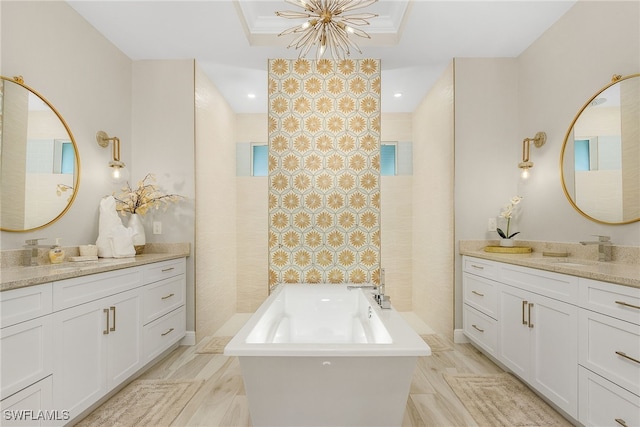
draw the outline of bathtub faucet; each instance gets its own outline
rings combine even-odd
[[[380,283],[377,288],[377,292],[374,296],[375,299],[382,309],[391,309],[390,301],[390,297],[385,295],[385,272],[384,268],[381,268],[380,273]]]
[[[386,309],[391,308],[390,304],[390,300],[389,296],[381,295],[379,291],[380,291],[380,286],[377,287],[373,285],[348,285],[346,290],[363,289],[370,289],[374,290],[373,294],[375,301],[379,304],[381,308],[385,308]]]

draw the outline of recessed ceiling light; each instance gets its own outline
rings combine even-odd
[[[257,96],[253,93],[250,93],[246,96],[250,99],[255,99],[256,97]]]
[[[400,92],[395,92],[393,96],[396,98],[398,98],[402,97],[402,93]]]

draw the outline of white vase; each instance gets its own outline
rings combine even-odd
[[[139,215],[137,214],[131,214],[128,224],[128,227],[132,229],[133,231],[132,241],[137,255],[141,254],[143,252],[146,242],[146,237],[144,227]]]
[[[512,239],[506,239],[504,238],[500,240],[500,246],[503,247],[513,247],[514,245],[514,240]]]

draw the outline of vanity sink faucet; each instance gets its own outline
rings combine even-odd
[[[611,261],[612,257],[611,256],[611,249],[612,243],[610,240],[610,236],[599,235],[595,235],[599,239],[596,241],[581,241],[580,244],[585,245],[598,244],[599,261]]]
[[[29,239],[25,240],[25,245],[22,246],[27,249],[24,254],[23,262],[24,266],[38,266],[38,258],[39,254],[38,249],[41,248],[45,248],[50,249],[52,245],[39,245],[38,242],[40,240],[45,240],[45,238],[38,238],[34,239]]]

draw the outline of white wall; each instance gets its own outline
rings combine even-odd
[[[381,176],[381,267],[385,269],[386,286],[385,291],[390,297],[394,308],[400,311],[413,311],[413,269],[412,265],[413,237],[413,189],[414,175],[402,174],[394,176]],[[383,113],[381,124],[381,142],[413,142],[412,115],[407,113]],[[407,166],[399,165],[399,171]]]
[[[521,152],[521,139],[518,132],[517,96],[518,92],[517,59],[456,58],[455,66],[455,241],[470,239],[498,239],[497,233],[486,232],[488,218],[498,216],[502,208],[517,192],[516,187],[520,172],[517,166]],[[457,255],[455,282],[455,327],[462,324],[462,302],[461,263]],[[520,218],[515,218],[512,224],[512,230],[521,230],[525,236],[526,229],[520,226]],[[499,227],[505,226],[500,222]]]
[[[413,134],[414,171],[413,182],[413,230],[412,253],[413,311],[437,332],[452,336],[454,319],[453,302],[454,297],[453,276],[454,254],[454,98],[454,67],[452,62],[432,88],[413,114],[412,126]]]
[[[237,276],[237,312],[249,313],[254,312],[268,295],[268,177],[236,176],[237,218],[236,234],[237,238],[237,257],[238,261]],[[264,114],[236,114],[236,142],[243,143],[268,143],[268,115]]]
[[[151,60],[133,62],[132,161],[135,166],[130,178],[132,188],[150,172],[158,179],[155,183],[165,193],[178,194],[186,198],[171,206],[166,210],[151,210],[142,218],[147,242],[160,243],[189,242],[193,251],[195,247],[195,179],[194,156],[195,147],[194,60]],[[186,273],[187,287],[186,309],[187,313],[187,331],[195,330],[194,265],[194,256],[187,257],[187,269]],[[162,223],[162,234],[155,235],[151,232],[154,220]]]
[[[64,2],[2,2],[0,4],[1,11],[1,75],[9,77],[22,74],[26,84],[40,93],[52,103],[64,118],[74,135],[80,155],[81,176],[78,195],[69,211],[54,224],[44,229],[23,233],[1,232],[1,250],[19,249],[27,238],[49,238],[44,243],[53,243],[56,237],[62,237],[62,244],[70,246],[95,242],[98,231],[98,207],[100,199],[114,190],[106,181],[111,150],[100,147],[94,138],[97,131],[104,130],[111,136],[117,136],[122,140],[121,159],[135,171],[131,156],[133,144],[131,118],[132,92],[132,61],[110,43]]]
[[[196,130],[195,164],[196,170],[196,306],[196,337],[198,341],[203,337],[213,333],[236,312],[237,290],[236,280],[237,260],[236,250],[237,244],[236,230],[237,216],[235,162],[235,115],[228,104],[200,67],[196,66],[195,74]]]
[[[519,82],[519,138],[531,137],[538,131],[546,131],[548,139],[546,145],[539,149],[532,148],[531,158],[535,163],[530,181],[517,190],[526,198],[521,226],[525,237],[533,240],[574,242],[591,239],[593,234],[609,235],[616,245],[640,246],[640,222],[626,225],[602,225],[586,219],[570,206],[563,193],[560,182],[559,157],[565,134],[575,115],[586,101],[609,82],[614,74],[626,75],[640,72],[640,3],[636,1],[580,1],[518,58]],[[513,156],[518,156],[518,149]]]

